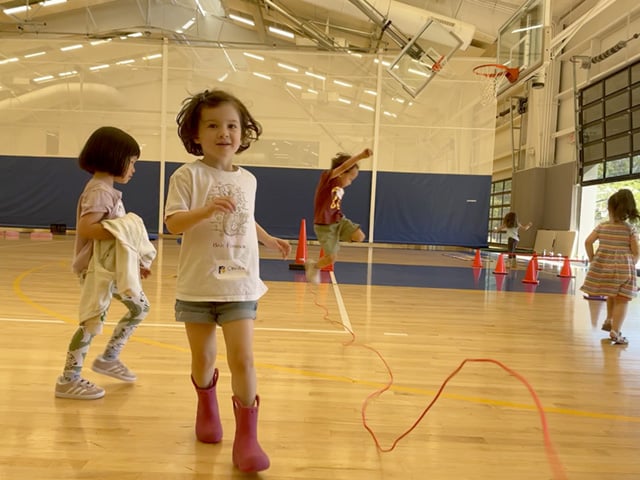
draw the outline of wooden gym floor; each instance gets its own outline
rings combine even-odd
[[[179,246],[172,238],[155,241],[159,254],[151,277],[143,283],[153,309],[123,352],[123,360],[139,375],[136,384],[128,384],[85,370],[85,376],[107,389],[105,398],[93,401],[54,399],[53,387],[64,361],[68,342],[75,328],[79,285],[69,269],[73,238],[70,234],[49,240],[0,240],[0,478],[9,480],[40,479],[192,480],[251,478],[282,480],[351,480],[640,479],[640,349],[639,302],[632,302],[624,332],[631,344],[613,347],[599,328],[604,316],[604,302],[585,300],[578,289],[585,269],[574,266],[576,278],[558,282],[556,265],[544,266],[538,286],[526,289],[521,286],[527,263],[522,261],[499,288],[492,272],[496,256],[486,256],[480,273],[471,269],[472,252],[345,247],[333,276],[317,287],[301,281],[300,274],[264,251],[263,275],[270,289],[259,305],[255,349],[261,405],[258,435],[273,464],[269,470],[255,475],[242,474],[232,468],[231,451],[234,427],[229,374],[224,357],[224,343],[219,339],[219,397],[225,437],[220,445],[199,444],[193,434],[196,397],[189,379],[189,350],[182,327],[173,321],[175,273]],[[520,380],[492,363],[470,362],[454,377],[423,420],[389,452],[378,451],[372,435],[363,427],[362,410],[366,399],[390,381],[385,361],[394,377],[390,390],[368,403],[366,421],[384,450],[416,422],[447,377],[466,359],[498,360],[529,382],[538,395],[548,427],[548,441],[531,393]],[[115,301],[104,334],[95,338],[86,363],[100,353],[123,307]],[[439,267],[433,270],[404,271],[401,267]],[[309,246],[308,257],[318,256],[316,248]],[[345,326],[354,330],[355,343],[345,330]],[[454,281],[443,281],[448,268]],[[558,463],[549,463],[555,450]]]

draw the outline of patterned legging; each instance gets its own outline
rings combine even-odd
[[[151,307],[143,291],[139,296],[121,295],[114,283],[111,292],[113,297],[125,305],[129,312],[120,319],[115,328],[103,354],[104,360],[115,360],[140,322],[146,317]],[[70,342],[66,358],[63,375],[67,380],[72,380],[80,376],[84,361],[92,340],[96,335],[85,325],[81,324],[74,334]],[[104,324],[107,312],[105,311],[99,317],[100,324]],[[89,319],[87,323],[93,320]]]

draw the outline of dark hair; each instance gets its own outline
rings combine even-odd
[[[517,214],[514,212],[510,212],[505,215],[503,222],[505,226],[509,228],[513,228],[517,227],[519,222],[518,221]]]
[[[115,127],[104,126],[94,131],[86,142],[79,156],[79,166],[84,170],[92,174],[99,172],[104,172],[116,176],[120,176],[126,173],[131,157],[140,157],[140,147],[134,138],[122,130]]]
[[[345,153],[339,152],[341,153],[338,153],[332,158],[331,163],[331,168],[332,170],[338,167],[344,163],[349,159],[353,156],[352,155]],[[347,171],[353,170],[352,169],[354,168],[359,169],[359,167],[357,163]]]
[[[206,107],[216,107],[224,103],[229,103],[234,106],[240,116],[241,130],[241,144],[236,153],[239,153],[249,148],[252,141],[258,140],[262,132],[262,127],[252,116],[246,106],[236,97],[222,90],[205,90],[205,91],[187,98],[183,101],[181,109],[176,118],[178,126],[178,134],[188,153],[196,155],[203,155],[202,146],[194,141],[198,134],[199,125],[202,109]]]
[[[637,209],[635,199],[632,192],[628,189],[620,189],[608,198],[608,209],[613,220],[620,221],[628,220],[636,221],[640,219],[640,215]]]

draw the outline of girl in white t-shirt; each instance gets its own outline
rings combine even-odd
[[[184,323],[191,351],[191,378],[198,396],[195,431],[198,439],[206,443],[218,443],[223,438],[216,394],[218,371],[215,365],[217,350],[216,339],[217,325],[222,328],[232,380],[232,400],[236,423],[232,457],[234,465],[244,472],[255,472],[267,469],[271,463],[257,441],[257,416],[260,401],[253,358],[253,332],[258,300],[267,290],[259,275],[259,242],[287,257],[291,248],[287,241],[269,235],[254,219],[256,180],[251,172],[233,164],[235,155],[247,149],[262,133],[261,127],[241,101],[231,94],[217,90],[208,90],[185,99],[177,117],[178,133],[187,151],[202,158],[179,167],[170,179],[164,218],[169,233],[183,234],[178,266],[175,312],[176,320]]]

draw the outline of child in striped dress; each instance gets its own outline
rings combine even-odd
[[[610,338],[614,344],[627,345],[628,341],[620,332],[627,314],[628,302],[637,295],[636,280],[636,264],[639,258],[638,237],[637,230],[629,221],[636,222],[640,217],[633,194],[629,189],[621,189],[609,197],[608,204],[609,220],[598,225],[585,241],[585,248],[590,264],[584,283],[581,289],[590,296],[605,296],[607,300],[607,317],[601,329],[610,332]],[[594,252],[594,244],[598,240],[598,249]]]

